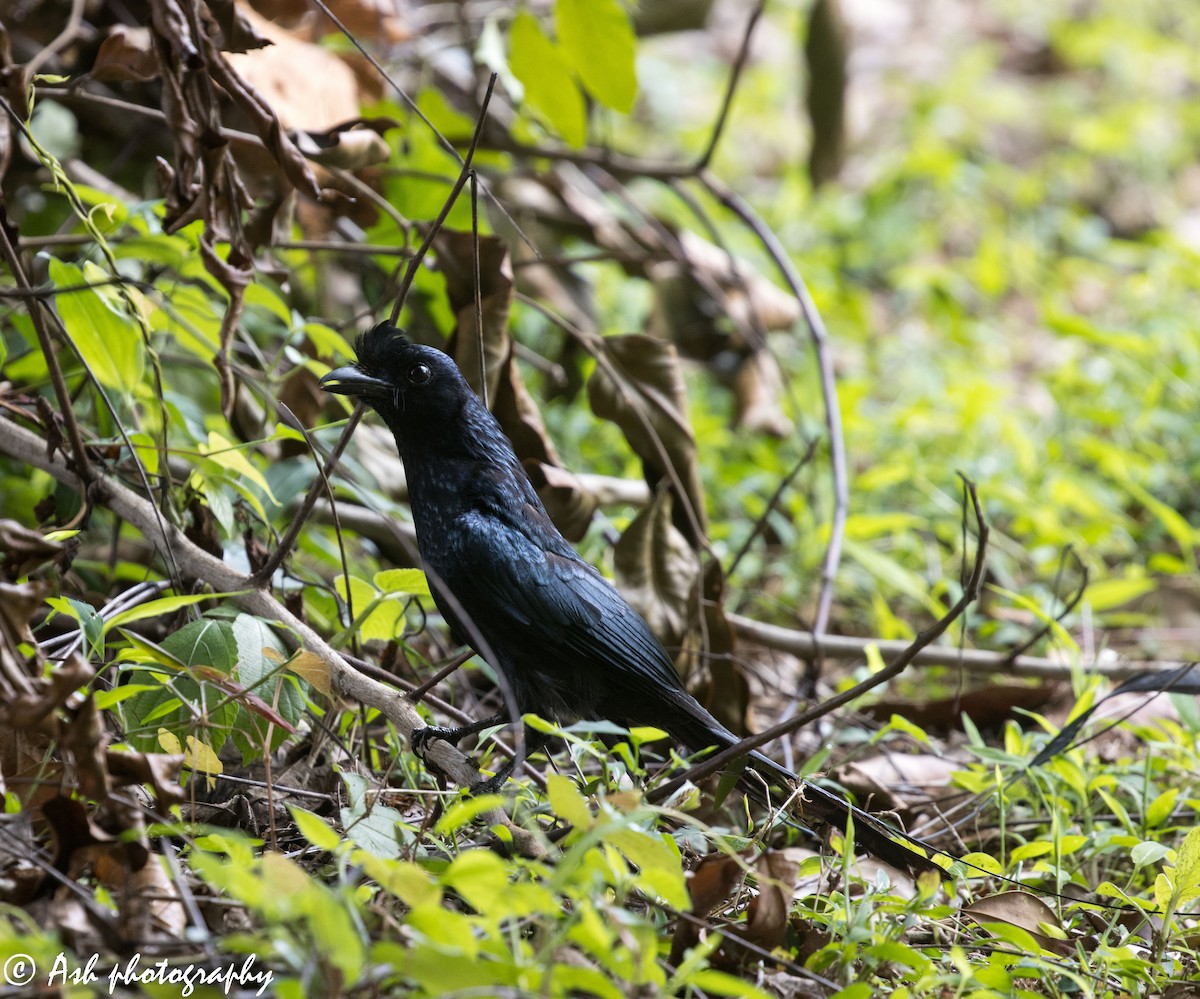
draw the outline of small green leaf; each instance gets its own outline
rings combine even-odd
[[[115,615],[104,624],[105,634],[120,626],[137,621],[169,614],[183,607],[191,606],[204,601],[233,594],[212,594],[204,593],[170,596],[153,600]]]
[[[402,593],[416,596],[431,597],[428,580],[425,574],[422,570],[414,568],[388,569],[376,573],[373,579],[375,586],[384,593]]]
[[[963,856],[961,860],[966,869],[967,877],[976,877],[1001,874],[1003,869],[998,860],[990,855],[973,851]]]
[[[572,147],[581,147],[586,139],[586,110],[582,94],[576,84],[567,61],[556,45],[547,37],[537,19],[527,12],[520,12],[513,20],[510,30],[510,64],[513,72],[525,89],[525,99],[530,108],[539,115]]]
[[[239,448],[215,431],[209,431],[207,445],[199,445],[200,452],[223,468],[239,477],[243,477],[251,482],[270,498],[273,503],[278,504],[264,475],[252,465]]]
[[[322,818],[304,809],[293,805],[288,808],[301,833],[314,847],[331,852],[335,851],[343,840],[339,833],[335,830]]]
[[[1095,612],[1107,611],[1128,603],[1156,589],[1158,582],[1149,578],[1128,577],[1124,578],[1104,580],[1088,585],[1085,597]]]
[[[1144,841],[1131,848],[1130,855],[1136,867],[1140,867],[1155,863],[1163,859],[1170,851],[1169,847],[1161,843],[1149,841]]]
[[[552,809],[560,817],[578,829],[587,829],[592,823],[593,817],[586,800],[569,777],[559,774],[550,774],[547,778],[547,792]]]
[[[56,295],[55,303],[68,337],[88,368],[103,387],[118,391],[127,396],[141,383],[144,371],[144,346],[136,324],[118,311],[95,289],[78,287],[108,277],[93,264],[84,270],[51,257],[49,263],[49,274],[56,287],[78,289]]]
[[[484,812],[503,806],[504,800],[500,795],[481,795],[462,799],[449,808],[438,822],[435,831],[442,835],[452,832],[473,821]]]
[[[592,97],[619,112],[627,114],[633,109],[638,87],[635,63],[635,35],[628,13],[620,0],[556,0],[554,11],[556,29],[562,52],[582,81],[584,87]]]
[[[1169,818],[1173,811],[1180,792],[1179,788],[1171,788],[1158,795],[1146,809],[1146,825],[1152,828],[1160,825]]]

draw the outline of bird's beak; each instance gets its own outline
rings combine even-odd
[[[377,396],[389,396],[393,394],[393,387],[386,381],[369,376],[353,365],[349,365],[335,369],[322,378],[319,384],[321,388],[328,392],[345,395],[366,397]]]

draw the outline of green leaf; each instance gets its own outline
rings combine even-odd
[[[691,903],[685,884],[678,851],[673,849],[658,835],[631,828],[620,828],[605,834],[605,842],[615,847],[640,869],[642,877],[668,904],[681,909],[687,908]]]
[[[437,824],[435,831],[443,836],[475,820],[478,816],[491,809],[504,806],[504,798],[498,795],[481,795],[465,798],[458,801],[447,810]]]
[[[330,826],[326,820],[304,809],[290,804],[289,810],[301,833],[314,847],[331,852],[335,851],[343,840],[339,833]]]
[[[638,88],[635,61],[635,35],[627,12],[620,0],[556,0],[554,11],[556,30],[562,52],[582,81],[584,87],[595,99],[621,113],[628,114],[633,108]]]
[[[525,89],[525,100],[529,107],[540,116],[572,147],[581,147],[586,139],[586,111],[583,96],[573,78],[569,64],[553,41],[547,37],[537,19],[523,11],[514,18],[510,30],[510,64],[513,72]]]
[[[376,573],[373,579],[375,586],[384,593],[402,593],[416,596],[431,597],[428,580],[425,574],[422,570],[414,568],[384,570]]]
[[[200,445],[198,451],[237,477],[241,477],[249,480],[277,505],[280,505],[275,498],[265,477],[258,469],[253,466],[239,448],[215,431],[209,431],[207,445]]]
[[[585,829],[591,826],[593,817],[587,801],[570,778],[561,774],[548,774],[547,779],[547,792],[551,807],[558,816],[578,829]]]
[[[1127,578],[1103,580],[1089,585],[1086,592],[1086,597],[1094,612],[1103,612],[1126,604],[1156,589],[1159,584],[1156,580],[1142,577],[1125,577]]]
[[[204,593],[170,596],[153,600],[115,615],[104,624],[105,634],[120,626],[133,622],[172,613],[178,609],[229,594],[217,595]]]
[[[1160,825],[1168,819],[1173,811],[1180,792],[1180,788],[1171,788],[1158,795],[1147,808],[1145,817],[1147,826],[1152,828]]]
[[[977,852],[973,852],[964,855],[962,859],[968,877],[979,877],[989,875],[998,875],[1003,873],[1003,869],[998,860],[990,855]]]
[[[1178,851],[1173,880],[1177,898],[1176,905],[1186,903],[1200,895],[1200,826],[1190,830]]]
[[[103,387],[118,391],[127,396],[141,383],[144,371],[144,346],[137,326],[92,287],[55,295],[55,303],[68,337],[88,368]],[[92,264],[83,269],[50,257],[49,274],[56,287],[75,287],[109,278]]]
[[[707,994],[733,996],[743,999],[771,999],[772,994],[754,986],[744,979],[729,973],[710,968],[699,970],[688,976],[688,984]],[[854,994],[852,986],[837,995],[842,996],[846,994],[868,996],[872,994],[871,990]]]

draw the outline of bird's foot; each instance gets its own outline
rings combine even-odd
[[[429,742],[435,739],[440,739],[456,746],[466,733],[461,728],[448,728],[440,726],[427,726],[422,728],[414,730],[410,738],[410,743],[412,750],[417,756],[424,758]]]
[[[498,793],[510,774],[512,767],[507,767],[490,777],[479,781],[470,786],[469,791],[474,796]]]

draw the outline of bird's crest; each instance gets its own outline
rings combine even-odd
[[[358,365],[365,370],[377,371],[387,369],[390,362],[401,348],[411,346],[412,342],[403,331],[385,320],[358,337],[355,344],[355,349]]]

